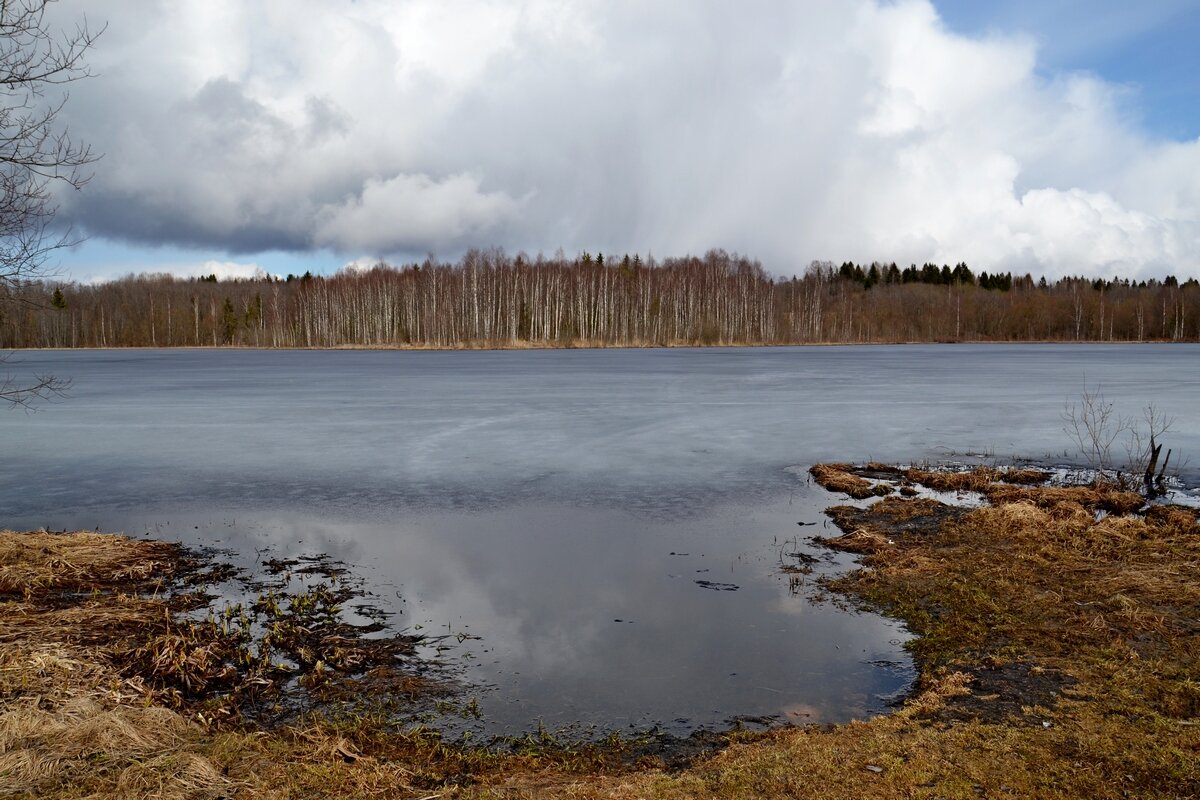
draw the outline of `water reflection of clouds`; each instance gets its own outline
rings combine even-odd
[[[719,724],[736,714],[781,714],[784,707],[803,705],[824,720],[860,714],[875,685],[893,692],[904,682],[863,663],[879,654],[904,658],[888,641],[898,638],[896,625],[871,616],[850,614],[791,595],[776,573],[778,541],[793,529],[797,516],[817,514],[825,495],[803,487],[773,503],[726,506],[703,518],[663,520],[617,510],[538,504],[483,511],[440,511],[370,519],[290,513],[177,515],[154,533],[194,543],[218,540],[251,568],[256,556],[282,558],[321,553],[350,563],[387,610],[402,612],[394,624],[434,636],[464,633],[483,638],[453,644],[441,657],[461,663],[471,682],[497,687],[478,698],[493,730],[523,730],[540,718],[548,723],[650,724],[688,718],[674,727],[682,732],[697,724]],[[738,591],[712,591],[695,583],[700,579],[739,585]]]
[[[468,674],[478,683],[499,687],[481,698],[485,715],[512,731],[542,720],[652,723],[687,717],[695,724],[718,724],[734,714],[781,714],[784,707],[805,706],[807,714],[827,720],[862,713],[877,676],[863,663],[881,652],[896,658],[896,625],[878,618],[810,605],[803,597],[790,596],[773,571],[772,531],[788,531],[797,510],[794,497],[769,507],[735,507],[704,521],[652,521],[620,511],[539,505],[480,512],[427,513],[385,523],[270,517],[247,526],[248,541],[284,556],[318,549],[355,564],[381,594],[394,585],[405,599],[404,625],[424,624],[429,634],[467,633],[483,637],[454,647],[450,656],[475,655]],[[710,591],[695,583],[701,579],[737,584],[737,592]],[[889,692],[898,688],[899,680],[884,681]]]
[[[498,536],[497,525],[505,523],[505,515],[449,514],[447,518],[425,517],[385,524],[275,517],[259,519],[245,527],[245,546],[270,549],[275,558],[322,552],[355,566],[355,571],[386,601],[389,594],[399,593],[407,611],[401,625],[421,624],[428,635],[487,632],[483,646],[535,669],[549,669],[578,658],[571,652],[587,645],[589,633],[602,627],[593,613],[565,613],[580,607],[571,596],[579,585],[571,575],[571,565],[562,563],[561,553],[526,541],[513,546],[510,531]],[[550,605],[558,605],[558,613],[550,613]]]

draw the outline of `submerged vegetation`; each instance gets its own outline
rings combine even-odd
[[[322,662],[348,682],[370,674],[351,665],[356,637],[336,625],[337,598],[314,596],[313,585],[330,585],[325,574],[290,596],[264,587],[260,624],[237,624],[238,612],[206,619],[199,587],[216,578],[211,566],[172,545],[97,534],[0,533],[0,783],[7,794],[70,797],[665,797],[1184,797],[1200,795],[1200,583],[1200,521],[1194,508],[1147,504],[1138,494],[1110,484],[1053,485],[1044,470],[983,467],[958,472],[872,464],[815,466],[812,473],[833,490],[868,495],[865,500],[828,509],[841,534],[819,541],[861,555],[861,567],[824,581],[831,598],[894,614],[911,628],[919,678],[907,700],[893,714],[839,726],[813,726],[725,736],[726,748],[675,769],[615,738],[607,747],[575,748],[542,734],[498,748],[453,747],[426,730],[402,730],[369,705],[329,706],[343,711],[275,717],[256,715],[237,683],[272,680],[260,651],[246,644],[278,621],[332,634],[346,651],[281,656],[299,683]],[[415,677],[403,639],[390,660],[398,676]],[[945,503],[940,493],[970,493],[981,505]],[[394,688],[358,691],[359,698],[395,692]]]
[[[794,278],[772,278],[758,261],[715,249],[701,257],[663,258],[630,255],[531,256],[472,250],[454,264],[435,260],[320,276],[234,280],[143,275],[96,285],[37,281],[0,285],[0,347],[240,346],[273,347],[568,347],[975,341],[1194,341],[1200,339],[1200,285],[1197,281],[1064,278],[1053,283],[1027,276],[975,273],[966,264],[909,266],[815,262]]]

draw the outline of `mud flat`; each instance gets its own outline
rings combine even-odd
[[[213,565],[174,545],[98,534],[1,533],[0,552],[0,795],[65,797],[763,797],[1200,797],[1200,525],[1195,508],[1146,503],[1136,494],[1105,485],[1048,485],[1049,474],[1034,469],[916,469],[876,465],[818,465],[813,476],[847,498],[827,510],[841,532],[819,542],[860,555],[858,569],[824,579],[829,600],[883,611],[907,623],[920,676],[911,693],[891,714],[838,726],[797,727],[755,734],[729,733],[680,760],[618,740],[581,749],[536,736],[492,748],[451,747],[429,732],[397,729],[388,708],[370,701],[435,703],[449,688],[412,655],[412,640],[344,623],[339,607],[354,600],[352,581],[328,565],[283,564],[243,607],[206,616]],[[289,588],[282,580],[308,570],[301,586]]]

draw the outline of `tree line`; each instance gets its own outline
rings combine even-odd
[[[951,266],[813,262],[801,276],[773,279],[757,260],[715,249],[701,256],[658,259],[638,255],[512,256],[498,250],[471,250],[455,263],[434,260],[319,276],[222,280],[213,275],[188,280],[165,275],[139,275],[99,284],[20,280],[0,287],[0,347],[241,346],[266,347],[340,347],[644,346],[969,341],[1200,341],[1200,285],[1196,281],[1063,278],[1052,283],[1025,275],[976,273],[964,263]]]

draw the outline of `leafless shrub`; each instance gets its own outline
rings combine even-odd
[[[1140,482],[1140,487],[1144,493],[1151,497],[1164,494],[1166,490],[1166,475],[1173,451],[1169,448],[1160,463],[1163,445],[1162,437],[1171,430],[1175,420],[1150,403],[1143,411],[1144,426],[1133,426],[1126,446],[1129,481]]]
[[[1173,451],[1168,449],[1163,457],[1163,436],[1173,428],[1175,420],[1152,403],[1144,407],[1141,421],[1117,413],[1098,387],[1094,390],[1085,389],[1078,401],[1067,401],[1062,415],[1064,431],[1075,441],[1088,465],[1096,474],[1097,482],[1114,482],[1123,489],[1137,491],[1151,498],[1165,493],[1167,477]],[[1119,465],[1114,461],[1112,450],[1115,443],[1124,438],[1125,462]]]
[[[1116,413],[1113,404],[1105,399],[1098,385],[1095,390],[1085,388],[1077,401],[1067,400],[1062,413],[1063,429],[1076,443],[1088,466],[1096,472],[1097,480],[1117,479],[1116,470],[1112,457],[1112,445],[1134,428],[1131,419]]]

